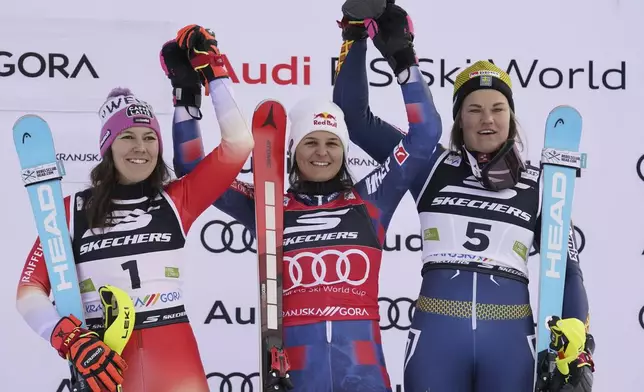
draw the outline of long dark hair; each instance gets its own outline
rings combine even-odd
[[[111,213],[110,208],[111,204],[110,199],[118,183],[118,174],[115,165],[111,149],[108,149],[101,162],[94,167],[90,173],[91,185],[91,190],[89,199],[85,202],[85,209],[88,222],[90,228],[102,228],[108,226],[108,215]],[[161,192],[163,188],[170,178],[170,174],[168,168],[163,159],[161,153],[159,153],[156,165],[149,177],[145,180],[147,193],[144,195],[151,199]]]
[[[341,167],[337,174],[331,179],[322,183],[316,183],[311,181],[307,181],[302,178],[301,172],[296,162],[293,162],[293,166],[289,174],[289,183],[291,191],[298,193],[320,193],[319,191],[325,188],[334,191],[350,191],[354,186],[354,182],[348,169],[346,159],[344,159]]]

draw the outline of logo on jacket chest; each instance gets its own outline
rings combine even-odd
[[[337,210],[323,211],[302,214],[296,217],[291,218],[284,230],[284,239],[283,246],[287,247],[300,244],[305,244],[309,245],[327,241],[357,240],[359,237],[359,232],[356,227],[342,221],[348,221],[354,214],[350,213],[353,208],[349,207]]]
[[[173,238],[173,233],[168,230],[159,230],[159,222],[163,221],[164,217],[158,215],[163,211],[161,211],[161,207],[157,205],[144,210],[138,208],[129,210],[114,210],[111,214],[109,220],[110,226],[103,228],[86,229],[79,241],[84,242],[80,247],[79,254],[82,255],[95,251],[110,248],[128,246],[139,244],[152,243],[170,243]],[[92,237],[100,237],[97,239],[85,242],[86,239],[90,239]]]
[[[499,191],[491,191],[484,188],[473,175],[462,180],[462,184],[455,185],[447,183],[438,191],[431,201],[431,206],[447,206],[460,207],[497,212],[516,217],[526,222],[530,222],[533,217],[533,211],[524,211],[524,205],[537,206],[538,199],[534,198],[534,203],[530,203],[533,198],[532,192],[536,196],[536,188],[524,182],[519,182],[514,188],[506,189]]]
[[[333,210],[315,211],[287,211],[284,234],[284,275],[283,287],[285,295],[304,292],[322,292],[344,294],[365,295],[365,288],[359,288],[379,269],[379,264],[371,265],[379,260],[378,238],[374,235],[368,216],[360,213],[361,206],[350,206]]]

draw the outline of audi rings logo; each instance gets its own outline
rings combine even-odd
[[[258,386],[253,384],[253,379],[256,379],[259,384],[259,373],[257,372],[249,374],[248,375],[240,372],[234,372],[227,374],[216,372],[212,372],[206,375],[208,382],[209,390],[213,392],[251,392],[255,391],[259,392],[261,390]]]
[[[643,182],[644,180],[644,155],[643,155],[638,159],[636,167],[637,173],[639,177]]]
[[[380,297],[378,301],[380,309],[380,330],[386,330],[395,329],[405,331],[410,329],[415,307],[416,301],[409,298],[403,297],[394,299],[386,297]]]
[[[346,283],[352,286],[360,286],[367,281],[370,271],[370,263],[368,255],[360,249],[351,249],[343,252],[333,249],[328,249],[319,253],[307,252],[300,252],[294,257],[285,256],[283,261],[288,262],[287,275],[284,280],[284,293],[301,287],[308,288],[320,285],[331,285],[341,283]],[[332,267],[335,262],[335,268],[327,268],[327,264]]]
[[[205,224],[202,229],[200,236],[202,244],[205,249],[213,253],[220,253],[229,252],[239,254],[246,252],[256,253],[254,246],[255,241],[251,231],[246,228],[239,222],[234,220],[230,222],[226,222],[221,220],[212,220]]]
[[[581,229],[577,226],[573,226],[575,233],[575,242],[577,245],[578,249],[578,254],[581,254],[585,247],[586,242],[586,238],[585,235]],[[539,251],[533,247],[532,246],[529,256],[533,256],[539,253]]]

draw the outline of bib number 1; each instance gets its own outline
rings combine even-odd
[[[141,282],[137,262],[136,260],[131,260],[121,264],[123,270],[129,272],[131,283],[131,289],[137,289],[141,288]]]

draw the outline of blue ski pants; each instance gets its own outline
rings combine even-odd
[[[433,269],[425,273],[410,330],[405,354],[404,391],[425,392],[529,392],[533,391],[534,341],[534,327],[527,284],[515,280],[477,272],[446,269]]]
[[[325,321],[305,325],[284,327],[284,345],[291,364],[291,378],[295,388],[290,392],[392,392],[380,340],[380,330],[378,322],[373,320],[359,320],[355,321]]]

